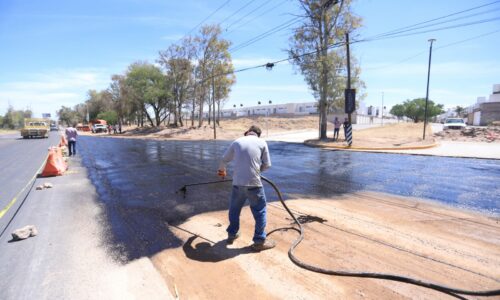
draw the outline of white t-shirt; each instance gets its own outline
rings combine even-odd
[[[220,164],[219,169],[225,169],[227,164],[234,159],[233,185],[240,186],[262,186],[262,183],[260,179],[260,173],[265,170],[271,167],[271,163],[269,151],[267,143],[251,132],[247,136],[241,137],[235,140],[226,151]]]

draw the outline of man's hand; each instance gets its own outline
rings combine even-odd
[[[224,169],[221,170],[220,168],[218,171],[218,176],[222,177],[224,179],[227,175],[226,170]]]

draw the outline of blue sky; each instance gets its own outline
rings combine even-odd
[[[109,85],[111,75],[124,73],[128,65],[137,60],[156,61],[159,52],[186,34],[228,0],[205,1],[193,0],[176,1],[162,0],[96,0],[76,1],[46,0],[0,0],[0,114],[4,114],[9,104],[18,109],[30,107],[37,116],[46,111],[53,114],[61,105],[72,106],[85,100],[88,89],[104,89]],[[430,98],[448,107],[473,104],[477,97],[491,94],[492,85],[500,82],[500,18],[500,1],[430,0],[413,1],[405,0],[357,0],[352,9],[362,18],[364,26],[359,30],[357,39],[362,39],[478,6],[494,3],[482,8],[441,20],[458,19],[435,27],[443,27],[485,20],[492,20],[484,23],[396,38],[353,44],[352,52],[361,62],[362,79],[367,83],[365,105],[380,105],[384,92],[384,104],[388,107],[406,100],[425,96],[429,44],[427,39],[435,38],[431,75]],[[205,23],[222,22],[222,28],[230,27],[225,35],[235,46],[291,19],[299,12],[297,2],[292,0],[231,0]],[[260,69],[239,73],[226,107],[242,104],[246,106],[256,105],[258,101],[271,100],[275,103],[314,101],[301,75],[296,73],[289,63],[281,63],[271,71]],[[234,68],[239,69],[285,58],[291,27],[232,53]],[[440,48],[456,42],[460,43]]]

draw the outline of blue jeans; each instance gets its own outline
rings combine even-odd
[[[263,187],[233,186],[230,200],[229,217],[229,221],[230,223],[227,229],[228,235],[234,235],[239,231],[240,223],[240,216],[241,210],[247,199],[249,200],[250,206],[255,222],[255,229],[253,239],[254,242],[263,242],[266,238],[265,228],[266,224],[266,199]]]
[[[68,141],[68,144],[69,156],[74,155],[76,155],[76,141]]]

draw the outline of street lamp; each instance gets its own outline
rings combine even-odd
[[[384,92],[382,92],[382,108],[381,119],[381,123],[382,127],[383,125],[384,119],[383,121],[384,115]]]
[[[268,121],[267,123],[268,108],[266,108],[265,111],[265,119],[264,117],[265,121],[266,133],[266,137],[268,137]],[[258,105],[260,106],[262,102],[260,101],[258,101]],[[270,103],[272,103],[270,99],[269,102]]]
[[[428,40],[430,43],[429,57],[428,66],[427,86],[426,93],[426,97],[424,115],[424,121],[423,136],[423,140],[425,140],[426,127],[427,123],[428,107],[429,90],[430,72],[431,65],[432,51],[433,42],[437,40],[432,38]]]

